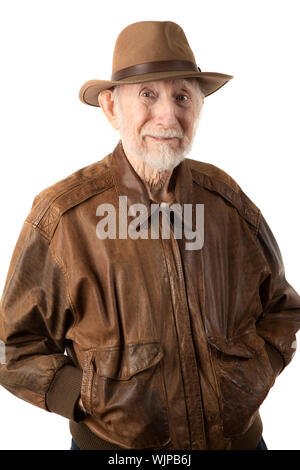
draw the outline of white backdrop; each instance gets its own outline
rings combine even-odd
[[[206,98],[197,136],[190,158],[213,163],[229,173],[262,211],[278,242],[285,262],[287,281],[300,293],[299,207],[299,113],[300,105],[299,82],[299,52],[298,1],[254,0],[238,0],[182,1],[171,0],[142,2],[138,0],[108,2],[88,0],[11,0],[0,4],[1,83],[1,137],[0,141],[1,169],[0,200],[2,217],[0,252],[1,259],[0,286],[2,292],[13,249],[25,218],[37,193],[80,168],[101,159],[115,147],[120,137],[110,126],[100,109],[82,104],[78,98],[78,90],[87,79],[110,79],[113,48],[118,32],[133,22],[146,20],[173,21],[182,25],[201,71],[214,71],[230,74],[235,77],[219,91]],[[71,440],[67,420],[22,401],[0,387],[0,449],[69,449]],[[299,425],[300,411],[299,396],[300,390],[299,377],[300,355],[297,351],[293,360],[277,380],[261,408],[264,427],[263,435],[269,449],[300,449]]]

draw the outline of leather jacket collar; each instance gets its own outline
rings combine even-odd
[[[121,140],[120,140],[111,155],[111,169],[114,176],[115,186],[118,196],[127,196],[127,202],[128,206],[135,204],[144,204],[147,208],[147,213],[141,216],[137,226],[142,225],[151,215],[151,203],[144,183],[133,168],[126,156]],[[173,171],[172,178],[175,183],[174,193],[175,195],[175,202],[179,204],[183,209],[185,204],[191,204],[193,194],[192,190],[193,182],[192,172],[188,164],[189,160],[185,158]],[[192,229],[195,231],[195,208],[193,207]],[[183,219],[184,224],[186,224],[187,228],[191,229],[190,225],[188,224],[187,220]],[[174,214],[178,213],[175,206]]]

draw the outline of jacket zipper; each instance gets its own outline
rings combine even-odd
[[[185,284],[182,265],[181,261],[181,257],[179,247],[176,239],[174,235],[173,224],[171,220],[164,211],[163,217],[165,217],[169,220],[170,224],[170,233],[173,241],[172,245],[175,249],[174,254],[175,252],[175,260],[178,272],[178,277],[179,277],[181,304],[184,305],[185,311],[189,313],[188,304],[187,304]],[[201,432],[204,445],[204,451],[207,447],[206,440],[206,435],[204,427],[204,415],[201,400],[199,404],[201,409],[202,423],[202,428]],[[159,223],[160,231],[162,232],[161,222]]]
[[[212,373],[214,378],[216,394],[217,394],[217,399],[219,411],[219,419],[222,427],[221,408],[221,394],[218,380],[216,374],[215,368],[213,362],[209,345],[208,346],[207,348],[210,361],[210,365]],[[173,238],[175,242],[176,248],[176,253],[177,265],[179,269],[180,276],[180,284],[182,288],[182,283],[184,286],[184,281],[183,272],[178,244],[174,236],[173,228],[173,224],[171,221],[171,230]],[[183,289],[184,293],[184,295],[183,295],[186,308],[188,308],[185,293],[185,289]],[[202,330],[203,331],[205,331],[204,328],[203,324],[202,315],[200,315],[200,319]],[[202,267],[203,265],[203,257],[201,253]],[[203,428],[203,433],[205,433],[205,431]],[[203,409],[202,411],[202,417],[203,415]]]
[[[174,244],[176,247],[176,262],[178,269],[181,289],[183,288],[183,295],[181,295],[181,298],[184,298],[184,303],[188,312],[188,307],[186,298],[186,294],[185,286],[182,266],[181,262],[180,251],[175,236],[174,237],[173,224],[171,220],[170,228],[171,228],[170,232],[172,232],[172,236],[175,243]],[[221,412],[221,394],[218,380],[216,374],[212,359],[210,347],[208,346],[207,348],[209,356],[210,361],[210,365],[213,375],[215,383],[215,388],[217,395],[218,401],[219,415],[220,423],[222,423]],[[204,332],[203,320],[202,322],[202,317],[200,314],[200,319],[202,330]],[[203,436],[205,436],[205,431],[203,428]],[[202,262],[203,267],[203,258],[201,254]],[[203,409],[201,409],[202,415],[203,417]]]

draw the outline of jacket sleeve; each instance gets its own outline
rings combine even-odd
[[[277,368],[277,375],[279,375],[292,359],[296,351],[296,333],[300,327],[300,296],[290,284],[286,281],[283,259],[278,245],[270,228],[262,214],[261,213],[257,236],[257,242],[265,258],[267,269],[259,290],[262,307],[262,313],[256,322],[257,334],[264,338],[267,343],[267,350],[271,360],[272,366],[276,361],[275,356],[282,358],[282,366]]]
[[[64,275],[62,270],[55,260],[51,251],[51,244],[27,219],[24,223],[13,252],[1,299],[0,312],[0,341],[1,345],[0,364],[0,384],[11,393],[20,398],[43,409],[80,422],[82,417],[76,406],[80,395],[82,372],[73,362],[70,356],[65,355],[66,343],[65,334],[72,325],[74,320],[68,299]]]

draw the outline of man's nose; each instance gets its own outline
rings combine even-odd
[[[157,126],[159,123],[165,128],[174,127],[178,127],[178,109],[176,108],[176,104],[172,99],[168,98],[161,98],[157,100],[153,109],[153,117],[155,118]]]

